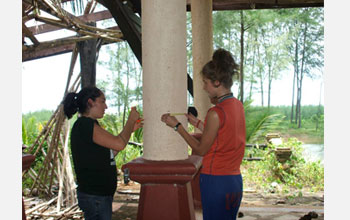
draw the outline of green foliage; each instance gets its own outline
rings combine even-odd
[[[48,121],[52,115],[53,113],[53,111],[49,110],[39,110],[41,111],[30,112],[23,115],[22,116],[22,120],[26,121],[30,119],[30,118],[34,118],[36,121],[41,122]]]
[[[274,130],[279,126],[284,117],[281,114],[273,113],[267,108],[253,107],[250,105],[252,101],[246,101],[244,104],[245,113],[246,119],[246,142],[249,143],[262,143],[264,140],[266,134],[273,131]]]
[[[130,145],[130,144],[126,146],[124,150],[120,151],[115,158],[116,164],[118,168],[121,168],[124,164],[129,162],[134,159],[142,155],[142,147],[138,146]],[[117,117],[119,116],[109,114],[105,114],[103,118],[99,120],[100,125],[106,129],[108,131],[116,135],[122,131],[123,127],[122,120],[122,116]],[[142,144],[143,142],[143,128],[141,128],[132,133],[130,140],[131,141]],[[142,116],[142,110],[138,109],[138,110]],[[130,110],[128,113],[129,114]]]
[[[22,116],[22,143],[28,147],[32,145],[36,139],[37,137],[44,127],[46,125],[47,121],[50,117],[47,117],[47,112],[45,111],[39,111],[41,112],[29,113],[27,114]]]
[[[298,129],[298,125],[294,123],[290,123],[290,116],[291,106],[271,106],[270,108],[258,106],[250,106],[251,101],[246,101],[244,105],[245,109],[246,119],[246,127],[247,143],[260,143],[264,142],[264,137],[266,133],[272,133],[276,132],[289,137],[298,136],[309,136],[311,143],[323,143],[324,131],[324,106],[302,106],[302,127]]]
[[[37,111],[39,112],[29,113],[22,116],[22,143],[28,147],[31,147],[42,130],[45,126],[47,122],[47,121],[50,117],[47,113],[51,111]],[[43,151],[39,151],[36,156],[34,161],[31,166],[36,172],[38,172],[42,166],[43,162],[45,158],[42,152]],[[24,178],[22,181],[22,187],[25,188],[29,188],[32,184],[33,182],[31,178]],[[36,151],[38,146],[39,145],[35,145],[33,151],[31,152],[27,152],[28,149],[24,150],[24,152],[28,153],[32,153]],[[48,147],[46,141],[42,146],[45,151],[46,151]]]
[[[121,42],[115,45],[111,45],[104,47],[102,47],[100,53],[104,53],[107,55],[101,57],[107,57],[107,60],[102,60],[98,61],[99,66],[104,67],[110,71],[103,79],[97,80],[97,86],[103,90],[106,96],[108,105],[116,109],[117,114],[120,115],[124,113],[124,108],[127,109],[131,107],[130,105],[135,103],[140,104],[142,97],[142,92],[141,67],[132,51],[127,42]]]
[[[245,185],[249,187],[253,187],[259,191],[270,192],[289,193],[293,191],[301,191],[306,190],[315,192],[324,190],[324,167],[320,161],[314,162],[309,162],[304,159],[302,154],[303,150],[301,146],[301,142],[294,138],[291,138],[281,146],[277,147],[287,147],[292,149],[292,153],[290,159],[283,163],[279,162],[276,158],[274,151],[276,147],[271,144],[266,151],[261,151],[261,156],[265,159],[261,161],[244,161],[242,164],[242,173]]]
[[[105,129],[109,132],[113,134],[118,134],[120,129],[122,128],[122,124],[119,120],[118,116],[117,116],[113,114],[105,114],[103,118],[99,120],[99,124]]]

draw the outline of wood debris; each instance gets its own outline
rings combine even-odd
[[[27,220],[44,219],[56,220],[61,219],[59,220],[68,219],[83,219],[83,213],[79,208],[77,204],[78,203],[71,205],[73,206],[66,207],[62,207],[62,210],[57,211],[57,203],[58,197],[55,197],[48,201],[34,197],[27,197],[29,198],[24,198],[25,211],[27,219]]]

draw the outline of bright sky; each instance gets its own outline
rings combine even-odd
[[[22,63],[22,112],[25,113],[31,112],[43,109],[55,110],[63,98],[64,90],[66,85],[70,62],[71,53],[25,62]],[[292,77],[292,69],[290,73],[286,73],[282,80],[273,81],[272,86],[272,94],[271,101],[272,105],[291,105]],[[303,90],[302,105],[318,105],[320,100],[320,93],[321,79],[313,80],[305,78],[303,83]],[[108,73],[101,66],[97,66],[97,79],[103,78]],[[259,106],[261,102],[260,94],[256,94],[254,104]],[[75,68],[75,75],[79,70],[79,58]],[[323,92],[321,93],[321,102],[323,105]],[[267,95],[265,98],[264,104],[267,105]],[[249,91],[245,91],[247,96]],[[100,54],[102,57],[103,53]]]

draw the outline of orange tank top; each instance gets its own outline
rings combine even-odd
[[[216,111],[220,120],[220,126],[216,137],[210,149],[203,158],[202,165],[202,169],[201,173],[213,175],[236,175],[240,174],[240,166],[244,156],[246,132],[245,123],[245,117],[243,105],[240,101],[233,97],[224,100],[208,110],[208,111]],[[206,117],[204,124],[206,126],[207,119]]]

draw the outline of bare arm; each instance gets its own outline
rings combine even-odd
[[[115,151],[119,151],[124,149],[128,142],[130,138],[131,134],[134,130],[135,124],[137,120],[138,118],[139,120],[139,113],[135,110],[137,109],[132,109],[130,113],[129,117],[122,131],[119,135],[116,136],[110,133],[101,127],[97,124],[94,124],[93,136],[93,140],[95,143]]]
[[[219,127],[219,118],[216,112],[211,110],[208,114],[207,121],[207,126],[205,127],[200,141],[199,141],[187,132],[187,131],[181,124],[178,128],[178,132],[184,139],[197,155],[201,155],[202,156],[206,154],[209,150],[215,139],[216,138]],[[176,118],[168,114],[164,114],[162,117],[162,121],[166,123],[169,127],[174,127],[178,122]]]
[[[193,125],[193,126],[197,128],[201,131],[203,132],[204,128],[204,123],[196,117],[194,115],[190,114],[185,114],[185,115],[187,118],[189,123]]]

